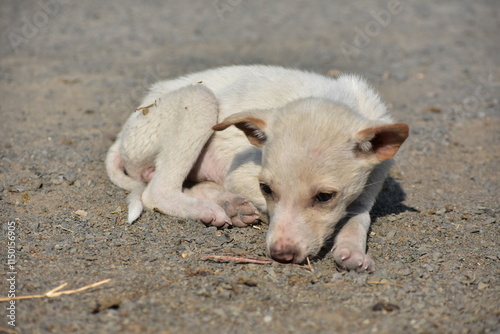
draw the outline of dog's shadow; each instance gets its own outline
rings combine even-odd
[[[387,177],[374,205],[370,213],[372,225],[376,222],[378,218],[393,214],[398,214],[404,212],[419,212],[416,209],[408,206],[403,203],[406,198],[406,194],[399,183],[393,177]],[[330,238],[328,238],[318,255],[317,258],[322,259],[331,251],[336,237],[339,232],[352,216],[348,215],[340,220],[335,227],[334,231]]]
[[[378,218],[386,216],[392,214],[398,214],[404,212],[419,212],[416,209],[408,206],[403,203],[406,199],[406,194],[399,183],[393,178],[389,176],[386,179],[383,187],[377,198],[376,202],[373,207],[370,213],[372,219],[372,223],[376,221]]]

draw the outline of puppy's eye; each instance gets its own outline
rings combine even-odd
[[[320,203],[324,203],[329,201],[335,197],[336,197],[337,193],[335,192],[331,192],[333,193],[318,193],[315,197],[315,201]]]
[[[271,196],[273,192],[271,188],[267,184],[263,183],[260,183],[260,187],[261,191],[265,196],[268,195],[266,196]]]

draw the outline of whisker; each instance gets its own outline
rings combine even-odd
[[[377,181],[372,183],[368,183],[364,185],[365,188],[369,186],[385,182],[385,180],[380,180],[382,181]]]

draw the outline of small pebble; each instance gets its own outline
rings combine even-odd
[[[426,110],[429,112],[434,113],[441,113],[442,109],[438,107],[430,107]]]
[[[478,285],[478,289],[481,290],[483,290],[489,287],[489,285],[482,282],[481,281]]]
[[[51,183],[54,185],[59,185],[63,183],[63,176],[58,176],[60,177],[51,179]]]
[[[196,291],[196,294],[200,296],[209,297],[211,296],[211,293],[207,290],[204,288],[200,288],[200,289]]]
[[[29,224],[29,229],[32,231],[37,231],[39,229],[40,223],[37,221],[35,221]]]
[[[245,277],[239,277],[237,281],[238,284],[243,284],[250,287],[254,287],[258,285],[257,281],[251,278]]]
[[[76,210],[74,213],[79,216],[81,217],[85,217],[89,214],[85,211],[83,210]]]
[[[387,239],[390,240],[394,238],[396,234],[396,231],[394,230],[392,230],[388,232],[386,236]]]
[[[404,276],[408,276],[412,274],[412,270],[409,268],[405,268],[401,270],[400,273],[400,274]]]
[[[487,218],[482,224],[484,225],[488,225],[492,224],[496,222],[496,218],[492,217],[491,218]]]
[[[400,309],[401,308],[397,305],[391,303],[381,302],[377,302],[372,308],[373,311],[379,311],[390,312],[395,311]]]
[[[335,272],[332,276],[332,280],[342,280],[344,275],[342,272]]]
[[[443,255],[439,252],[434,252],[432,255],[433,261],[438,261],[442,256]]]
[[[220,318],[225,318],[227,315],[225,311],[226,310],[224,310],[220,308],[217,308],[212,310],[214,314],[215,314]]]
[[[442,214],[446,213],[446,208],[442,208],[436,211],[435,212],[436,215],[444,215]]]
[[[418,310],[422,310],[426,308],[426,304],[422,302],[418,303],[417,303],[413,305],[414,308]]]

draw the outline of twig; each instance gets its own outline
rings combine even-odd
[[[150,108],[153,107],[157,106],[157,102],[155,99],[154,103],[151,104],[147,106],[138,108],[135,111],[135,112],[140,111],[144,114],[142,115],[147,115],[149,111]],[[158,99],[158,103],[160,100],[161,99]]]
[[[294,266],[296,267],[309,269],[310,271],[314,271],[311,265],[303,265],[291,263],[283,263],[277,262],[269,258],[249,256],[245,256],[239,257],[241,256],[221,255],[208,255],[203,258],[205,259],[209,259],[217,261],[233,261],[241,263],[249,263],[267,265],[274,263],[277,263],[281,265]]]
[[[56,227],[63,229],[61,230],[67,231],[73,233],[74,233],[74,231],[70,229],[64,227],[60,225],[56,225]]]
[[[18,334],[18,332],[14,330],[2,327],[0,327],[0,333],[14,334]]]
[[[390,285],[399,287],[403,288],[404,286],[400,284],[390,282],[376,281],[370,281],[366,283],[369,283],[367,284],[382,285]]]
[[[308,262],[307,266],[308,266],[310,271],[313,272],[314,272],[314,269],[311,264],[309,257],[305,258],[307,259],[307,264]]]
[[[12,300],[34,299],[37,298],[53,298],[68,294],[72,294],[80,292],[106,283],[112,280],[111,279],[107,279],[102,281],[85,286],[78,289],[73,290],[59,291],[67,285],[67,283],[64,283],[57,287],[49,291],[44,294],[40,295],[19,296],[11,298],[0,298],[0,302],[6,302]]]
[[[274,260],[266,258],[248,257],[231,256],[227,255],[208,255],[203,258],[206,259],[210,259],[218,261],[235,261],[243,263],[267,264],[271,264]]]

